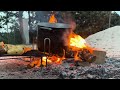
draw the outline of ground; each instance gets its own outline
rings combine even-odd
[[[120,79],[120,59],[114,58],[107,58],[106,56],[106,62],[103,64],[98,64],[90,63],[92,64],[86,63],[79,63],[79,64],[75,66],[73,60],[74,59],[70,59],[64,60],[62,64],[58,65],[59,64],[52,64],[47,66],[49,67],[43,67],[42,69],[37,67],[31,68],[32,69],[27,68],[27,66],[29,62],[24,61],[24,59],[23,58],[13,59],[6,59],[2,57],[0,57],[0,79]]]

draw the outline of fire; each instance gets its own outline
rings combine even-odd
[[[44,56],[42,59],[42,64],[43,66],[46,66],[46,61],[47,61],[47,64],[52,64],[53,63],[61,64],[61,62],[63,60],[63,58],[59,58],[59,57],[53,55],[53,56],[49,57]],[[34,66],[40,67],[41,66],[41,59],[40,58],[34,58],[33,61],[28,65],[30,67],[34,67]],[[46,59],[47,59],[47,60]]]
[[[50,16],[49,23],[57,23],[57,19],[56,19],[54,14],[53,14]]]
[[[86,43],[85,39],[84,39],[79,35],[76,34],[72,32],[72,35],[71,33],[70,35],[71,31],[69,34],[70,34],[68,39],[69,43],[68,44],[69,50],[70,48],[73,52],[74,50],[74,60],[77,61],[78,61],[78,60],[82,62],[81,56],[79,56],[79,51],[81,51],[85,49],[90,50],[88,51],[92,52],[92,48]],[[43,57],[42,60],[42,65],[45,66],[46,66],[46,62],[47,60],[47,64],[58,63],[56,64],[60,64],[63,62],[61,61],[65,59],[65,52],[64,50],[64,55],[61,59],[59,56],[55,55],[54,55],[47,57]],[[36,58],[29,64],[31,68],[32,67],[37,66],[40,67],[41,65],[41,59],[40,58]],[[56,19],[54,14],[53,14],[50,16],[49,23],[57,23],[57,19]],[[71,25],[73,30],[74,28],[75,30],[75,24],[73,23]],[[26,49],[26,51],[28,50],[30,49]]]
[[[74,34],[73,33],[70,37],[70,47],[72,47],[72,49],[77,47],[78,48],[86,48],[86,42],[81,36]]]
[[[84,39],[79,35],[74,34],[76,33],[72,33],[69,37],[69,47],[73,52],[74,50],[74,60],[76,61],[80,60],[78,61],[82,61],[80,57],[78,55],[79,49],[81,52],[81,50],[86,48],[87,50],[88,48],[88,46],[85,40],[86,39]]]

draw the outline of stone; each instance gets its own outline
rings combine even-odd
[[[88,74],[87,77],[91,79],[93,78],[93,75]]]
[[[75,78],[75,77],[74,73],[71,73],[69,77],[71,79]]]
[[[64,79],[67,77],[67,73],[63,71],[62,71],[59,76],[59,78]]]

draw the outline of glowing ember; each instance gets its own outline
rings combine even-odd
[[[48,59],[47,57],[43,57],[42,60],[42,65],[45,66],[46,66],[46,59],[47,59],[47,62],[49,64],[54,63],[61,64],[61,62],[63,59],[56,56],[51,56],[53,57],[48,57]],[[41,62],[40,58],[34,58],[33,60],[29,65],[30,67],[34,67],[35,66],[40,67],[41,66]]]
[[[47,58],[48,57],[44,57],[42,58],[43,62],[46,62],[46,58],[47,59],[47,63],[52,63],[52,61],[48,59]]]
[[[49,23],[57,23],[57,19],[56,19],[54,14],[53,14],[50,16]]]

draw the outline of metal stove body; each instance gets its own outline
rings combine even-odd
[[[63,51],[64,47],[65,47],[64,42],[62,38],[63,35],[66,30],[70,29],[70,25],[69,24],[59,23],[50,23],[45,22],[41,23],[38,23],[37,38],[37,42],[38,50],[44,52],[46,52],[54,54],[59,54],[57,55],[61,56],[63,55]]]

